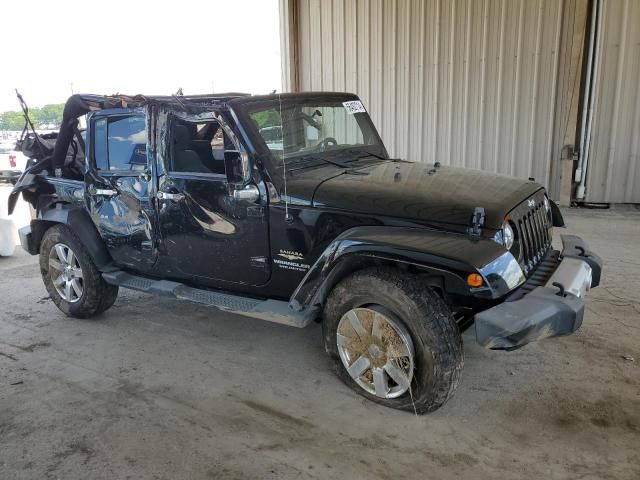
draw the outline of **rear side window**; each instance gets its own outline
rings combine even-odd
[[[128,116],[104,118],[98,119],[94,124],[94,157],[97,170],[122,171],[141,171],[146,169],[147,165],[145,116],[137,115],[135,116]]]

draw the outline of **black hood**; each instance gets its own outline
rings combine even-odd
[[[507,213],[517,205],[543,187],[538,183],[478,170],[449,167],[434,168],[433,164],[390,161],[347,170],[336,168],[321,168],[290,177],[288,181],[289,194],[299,202],[312,202],[314,206],[343,210],[358,213],[400,218],[425,223],[435,222],[469,226],[475,207],[483,207],[486,214],[485,226],[494,229],[500,228]],[[312,198],[304,198],[312,191],[314,191]]]

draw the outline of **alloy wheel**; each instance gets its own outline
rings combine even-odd
[[[61,243],[57,243],[51,249],[49,255],[49,273],[54,286],[56,290],[62,299],[70,303],[74,303],[80,300],[82,296],[84,287],[83,280],[83,273],[77,257],[70,247]]]
[[[414,368],[414,349],[410,334],[404,326],[393,314],[378,306],[374,306],[367,308],[355,308],[348,311],[341,317],[337,330],[337,346],[340,357],[345,368],[353,380],[366,391],[381,398],[390,399],[399,397],[410,389]]]

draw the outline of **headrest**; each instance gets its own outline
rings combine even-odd
[[[181,125],[176,125],[173,129],[173,136],[174,140],[175,148],[179,150],[183,150],[188,148],[191,138],[191,136],[188,127]]]

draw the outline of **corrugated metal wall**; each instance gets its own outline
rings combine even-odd
[[[362,98],[391,153],[402,158],[477,168],[524,177],[532,176],[558,190],[557,181],[551,181],[552,163],[560,158],[561,140],[565,137],[567,121],[556,121],[557,114],[568,115],[568,104],[578,100],[579,68],[569,69],[560,59],[563,28],[573,27],[574,6],[581,0],[280,0],[296,10],[296,24],[288,27],[297,29],[297,53],[284,52],[295,65],[296,79],[285,72],[284,83],[294,90],[331,90],[356,92]],[[562,78],[572,89],[563,87]],[[569,45],[567,56],[573,51]],[[564,36],[573,41],[573,35]]]
[[[609,202],[640,203],[640,0],[604,0],[603,5],[602,30],[599,36],[600,48],[597,64],[596,97],[590,147],[590,155],[587,176],[586,200],[592,202]]]

